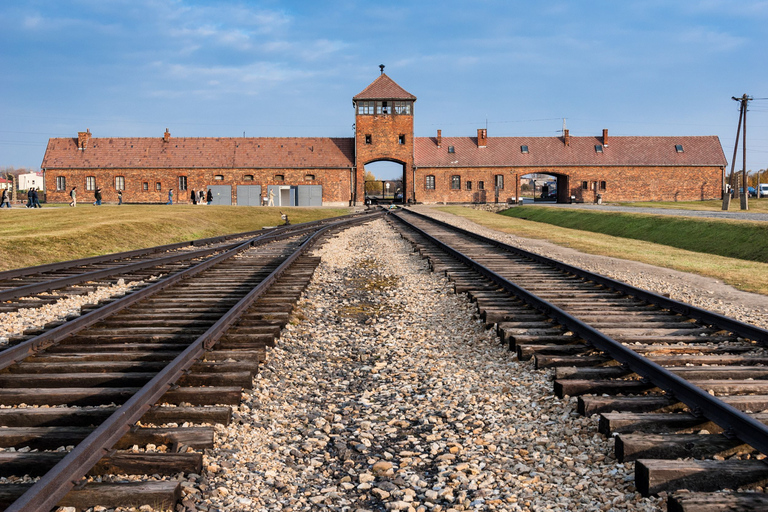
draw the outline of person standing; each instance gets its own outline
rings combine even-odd
[[[274,206],[274,199],[275,195],[273,190],[271,189],[270,188],[268,195],[268,199],[267,206],[271,206],[270,207]]]
[[[206,198],[207,200],[207,205],[211,205],[213,200],[213,196],[212,191],[211,189],[208,189]]]
[[[199,197],[198,204],[202,205],[205,201],[205,192],[202,190],[200,190],[199,193]]]
[[[169,189],[168,194],[168,202],[165,204],[169,205],[172,205],[173,203],[173,189]]]
[[[101,187],[97,187],[95,190],[94,195],[95,200],[93,204],[95,206],[100,206],[102,201]]]
[[[32,206],[32,188],[29,188],[27,193],[27,197],[28,201],[27,200],[26,208],[31,208]]]
[[[75,207],[76,205],[76,186],[73,186],[70,192],[71,201],[69,204],[70,207]]]
[[[2,206],[7,206],[7,208],[11,208],[8,191],[7,189],[3,189],[2,192],[2,198],[0,201],[0,208],[4,207]]]
[[[197,203],[197,194],[193,189],[191,192],[190,198],[193,205],[196,205]]]
[[[122,195],[122,190],[118,190],[117,192],[118,198],[118,205],[122,205],[123,204]]]

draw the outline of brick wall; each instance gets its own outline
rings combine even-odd
[[[564,201],[570,196],[575,196],[578,202],[594,202],[597,193],[601,194],[604,201],[689,201],[721,198],[722,182],[722,168],[718,167],[569,167],[555,169],[551,168],[417,168],[415,182],[415,195],[418,202],[437,203],[493,202],[495,198],[495,175],[503,175],[503,188],[499,192],[499,201],[504,202],[515,196],[515,180],[524,175],[538,173],[559,176],[558,182],[561,188],[567,181],[567,192],[559,190],[559,200]],[[426,176],[435,176],[435,187],[432,191],[426,188]],[[451,189],[453,175],[460,177],[460,189]],[[468,181],[473,184],[469,191],[466,185]],[[484,191],[478,188],[481,181],[484,185]],[[583,182],[587,182],[587,189],[583,189]],[[605,182],[605,189],[601,189],[601,182]]]
[[[167,203],[168,190],[173,189],[174,203],[191,203],[190,191],[207,190],[207,185],[232,185],[232,204],[236,204],[237,185],[261,185],[263,196],[268,185],[321,185],[323,194],[323,205],[348,205],[351,197],[350,169],[169,169],[69,169],[65,170],[47,169],[45,175],[46,187],[49,193],[46,199],[50,202],[70,202],[69,193],[73,186],[77,186],[78,202],[92,202],[94,191],[86,189],[86,176],[95,176],[96,187],[102,187],[102,201],[108,203],[118,201],[115,185],[115,176],[125,177],[125,188],[123,192],[123,201],[129,203]],[[66,190],[56,191],[56,176],[64,176],[66,180]],[[187,190],[179,191],[179,176],[187,176]],[[253,180],[245,180],[245,175],[253,175]],[[215,180],[216,175],[224,176],[222,180]],[[277,175],[282,175],[284,180],[277,180]],[[147,183],[148,190],[143,189],[143,183]],[[157,190],[156,183],[160,183],[160,191]]]

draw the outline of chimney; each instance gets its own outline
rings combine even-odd
[[[477,132],[477,143],[478,147],[486,147],[487,143],[487,129],[478,129]]]
[[[565,146],[569,146],[570,144],[570,138],[569,131],[568,129],[564,129],[563,132],[563,138]]]
[[[442,137],[441,132],[442,131],[438,129],[437,132],[437,146],[438,148],[441,147]]]
[[[85,150],[88,146],[91,138],[91,134],[88,128],[85,132],[78,132],[78,150]]]
[[[608,129],[603,129],[602,132],[603,132],[602,139],[602,143],[604,147],[608,147]]]
[[[170,141],[170,133],[167,127],[163,136],[163,141],[167,143],[168,142]]]

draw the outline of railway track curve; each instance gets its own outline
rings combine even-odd
[[[768,448],[768,416],[760,411],[768,410],[768,352],[768,331],[462,230],[406,209],[392,215],[393,222],[430,263],[434,271],[447,274],[457,292],[467,292],[475,301],[488,326],[495,326],[502,341],[523,360],[533,359],[538,368],[554,368],[554,392],[560,396],[579,396],[579,411],[585,415],[600,414],[600,432],[614,437],[618,461],[635,461],[635,485],[643,495],[668,493],[668,510],[765,510],[768,500],[762,490],[768,481],[768,467],[764,461]],[[740,488],[751,492],[721,492]]]
[[[170,478],[173,474],[201,472],[202,450],[213,447],[213,427],[190,425],[225,423],[231,418],[230,407],[239,403],[242,388],[248,388],[267,347],[274,341],[318,263],[307,251],[332,231],[376,218],[381,214],[367,214],[274,230],[216,250],[216,254],[93,311],[0,351],[0,508],[11,511],[47,511],[58,504],[81,509],[96,505],[172,507],[181,495],[179,482]],[[131,475],[155,475],[147,480],[127,477]],[[164,447],[156,451],[137,447]]]

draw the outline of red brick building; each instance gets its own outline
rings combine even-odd
[[[172,189],[175,202],[190,203],[192,191],[212,190],[215,204],[259,205],[270,199],[275,206],[349,205],[362,203],[364,166],[375,161],[391,161],[402,165],[404,196],[409,201],[432,203],[504,202],[517,196],[521,176],[535,173],[551,175],[557,183],[557,200],[593,202],[599,193],[606,201],[692,200],[720,198],[724,185],[725,156],[717,136],[635,137],[609,137],[607,130],[595,137],[573,137],[565,130],[563,137],[489,137],[485,129],[478,129],[476,137],[442,137],[439,129],[435,137],[414,137],[414,97],[384,73],[353,98],[355,121],[355,138],[173,138],[167,129],[161,138],[96,138],[89,131],[79,132],[77,138],[50,138],[42,165],[48,202],[66,202],[71,186],[78,186],[78,198],[86,201],[98,186],[105,202],[117,201],[117,190],[122,190],[125,203],[164,203]]]

